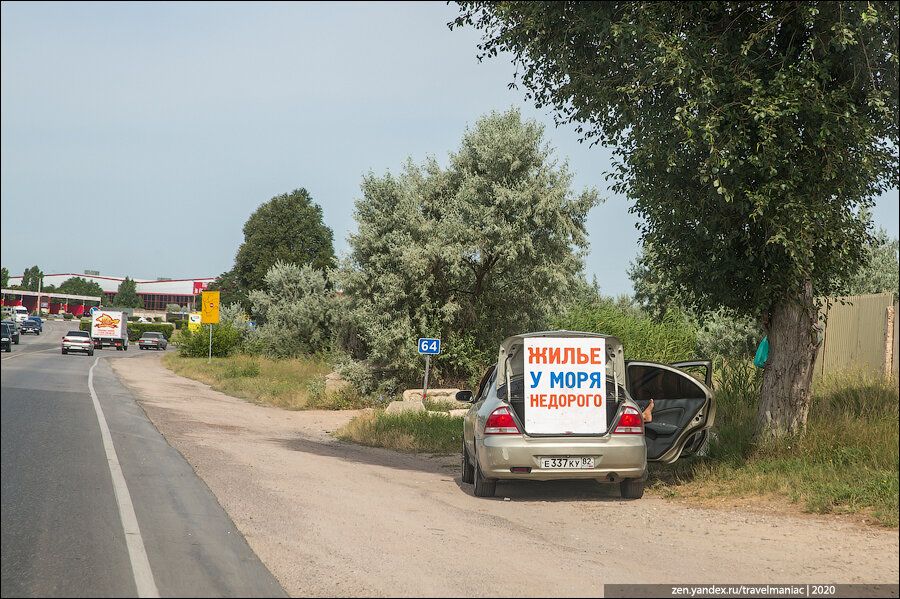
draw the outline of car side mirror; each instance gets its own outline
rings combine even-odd
[[[464,390],[456,392],[455,399],[460,402],[473,403],[474,401],[474,395],[472,391],[468,390]]]

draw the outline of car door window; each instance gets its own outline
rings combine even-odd
[[[674,461],[680,453],[684,444],[694,432],[704,427],[710,412],[712,393],[702,382],[690,374],[672,366],[649,362],[626,362],[626,368],[629,391],[642,410],[648,406],[651,398],[655,401],[651,422],[645,424],[645,433],[648,460]]]
[[[478,390],[475,396],[475,401],[477,402],[483,400],[486,396],[492,382],[496,374],[496,364],[494,364],[486,371],[481,380],[478,387]]]

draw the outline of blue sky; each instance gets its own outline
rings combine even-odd
[[[551,113],[534,109],[519,91],[507,89],[515,69],[505,57],[477,63],[478,32],[471,28],[450,31],[446,25],[458,11],[442,2],[362,3],[46,3],[2,2],[0,197],[2,204],[1,262],[15,276],[36,263],[46,273],[97,271],[110,276],[190,278],[218,275],[232,266],[246,220],[258,206],[276,196],[304,186],[322,208],[339,254],[348,252],[347,235],[357,229],[352,213],[364,173],[399,173],[408,157],[419,164],[432,155],[444,164],[448,153],[457,149],[466,128],[487,112],[519,107],[524,116],[546,124],[545,138],[574,173],[574,191],[595,186],[607,200],[589,214],[590,252],[585,261],[588,280],[596,277],[604,295],[632,293],[626,270],[638,251],[638,231],[625,199],[609,191],[603,174],[611,165],[611,151],[579,143],[573,126],[554,127]],[[898,237],[898,194],[895,190],[878,199],[873,218],[893,237]]]

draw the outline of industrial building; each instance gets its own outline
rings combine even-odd
[[[136,283],[136,295],[142,298],[145,310],[156,311],[164,311],[167,304],[176,304],[193,308],[196,299],[216,277],[209,277],[186,279],[162,279],[150,280],[129,277]],[[119,287],[126,277],[103,276],[92,274],[58,273],[60,274],[44,274],[43,279],[43,289],[52,286],[57,288],[68,279],[78,277],[90,282],[96,282],[104,292],[101,301],[104,306],[113,304]],[[41,300],[43,309],[50,313],[66,312],[81,313],[77,308],[67,308],[73,302],[59,302],[64,296],[43,292]],[[14,290],[4,289],[4,304],[24,304],[32,312],[36,310],[38,298],[36,293],[22,294],[14,301],[9,295],[18,293]],[[10,276],[8,286],[21,285],[23,276]]]

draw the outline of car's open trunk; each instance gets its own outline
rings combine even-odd
[[[566,331],[550,331],[513,336],[503,341],[498,357],[497,394],[499,398],[506,399],[506,385],[511,386],[510,402],[526,433],[531,435],[554,436],[603,435],[613,424],[621,401],[625,396],[625,370],[621,343],[616,338],[605,335]],[[603,359],[595,362],[596,354],[592,354],[592,359],[589,363],[586,358],[590,350],[585,348],[583,356],[586,360],[578,362],[579,375],[590,380],[588,388],[572,389],[568,397],[590,397],[596,399],[596,387],[606,381],[604,390],[605,418],[594,414],[571,428],[563,427],[544,426],[542,430],[529,430],[529,420],[526,416],[525,391],[525,377],[530,375],[529,389],[533,389],[539,377],[526,368],[525,347],[535,338],[575,343],[584,339],[599,341],[597,345]],[[548,362],[554,364],[560,363],[564,369],[565,362]],[[571,430],[576,432],[562,432]]]
[[[521,377],[511,380],[512,396],[509,402],[512,406],[520,422],[524,424],[526,422],[525,413],[525,403],[523,391],[523,380]],[[620,402],[616,398],[614,382],[607,379],[606,421],[609,427],[613,425],[615,416],[619,408]],[[505,400],[505,385],[498,388],[498,397]],[[625,389],[620,384],[619,389],[619,397],[622,401],[625,396]],[[606,430],[598,430],[594,434],[602,435],[606,433]],[[526,428],[525,432],[530,433]]]

